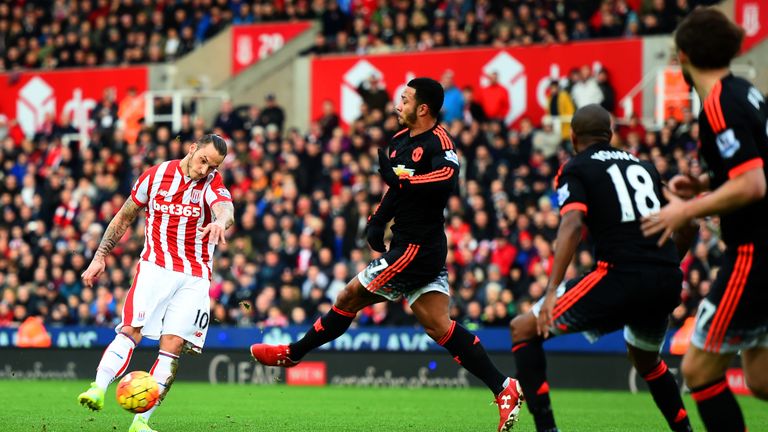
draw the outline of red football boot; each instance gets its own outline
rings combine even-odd
[[[250,348],[250,353],[255,360],[260,363],[267,366],[277,366],[287,368],[295,366],[300,363],[289,359],[290,349],[288,345],[253,344]]]
[[[496,397],[496,403],[499,409],[500,419],[498,430],[500,432],[506,432],[511,430],[518,419],[524,398],[519,382],[513,378],[509,378],[509,383],[505,389]]]

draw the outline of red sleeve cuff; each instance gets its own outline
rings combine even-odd
[[[146,206],[146,203],[142,203],[132,192],[131,195],[130,195],[132,199],[139,207],[143,207]]]
[[[762,168],[764,164],[762,158],[757,157],[742,163],[729,170],[728,175],[729,179],[732,179],[748,171],[759,168]]]
[[[583,203],[578,202],[574,202],[566,205],[560,209],[560,215],[563,215],[572,210],[579,211],[583,212],[586,216],[587,212],[587,205]]]

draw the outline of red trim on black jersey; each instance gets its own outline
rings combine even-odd
[[[397,259],[392,265],[388,267],[372,280],[370,284],[365,288],[371,292],[375,292],[390,280],[398,273],[402,271],[407,265],[411,263],[416,256],[420,247],[419,245],[413,244],[409,244],[404,254]]]
[[[722,85],[721,81],[717,81],[704,103],[704,109],[705,113],[714,133],[717,134],[726,129],[726,125],[720,100],[720,96],[722,92]]]
[[[452,150],[453,146],[452,142],[447,133],[441,126],[439,126],[433,129],[433,133],[439,138],[441,142],[441,146],[444,151]]]
[[[751,268],[753,260],[754,244],[747,244],[738,247],[738,257],[735,263],[725,291],[713,319],[705,342],[704,349],[711,352],[719,352],[725,338],[726,332],[743,293]]]
[[[728,171],[728,176],[730,180],[748,171],[759,168],[761,168],[765,165],[761,157],[757,157],[740,164]]]
[[[574,287],[569,290],[558,300],[553,312],[553,320],[557,319],[571,307],[575,304],[593,288],[604,278],[608,271],[609,264],[605,262],[599,261],[597,270],[592,272],[581,280]]]
[[[410,181],[411,184],[416,184],[436,182],[444,181],[450,179],[454,173],[454,169],[450,167],[443,167],[443,168],[423,175],[419,175],[411,177],[406,177],[403,179]]]
[[[568,204],[561,208],[560,213],[561,216],[565,214],[570,211],[580,211],[584,213],[586,215],[588,211],[588,208],[586,204],[578,202],[576,202]]]
[[[404,129],[396,133],[392,138],[393,139],[403,134],[410,130],[407,128]]]

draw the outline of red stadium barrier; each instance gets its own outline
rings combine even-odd
[[[232,27],[232,75],[236,75],[244,69],[267,57],[284,46],[288,42],[311,27],[311,22],[293,22],[289,23],[247,25],[237,25]]]
[[[458,87],[473,86],[476,96],[479,89],[486,85],[488,75],[495,70],[499,75],[499,82],[508,90],[510,106],[506,119],[507,123],[513,123],[528,115],[536,124],[544,113],[547,85],[551,79],[565,77],[571,69],[585,65],[593,66],[598,63],[610,73],[612,84],[616,92],[617,100],[621,100],[642,77],[642,41],[638,39],[496,49],[488,48],[479,49],[445,50],[384,55],[327,57],[312,59],[311,118],[318,118],[322,112],[322,105],[325,100],[331,100],[339,109],[343,124],[348,125],[359,117],[361,99],[356,89],[360,83],[366,80],[374,73],[379,74],[390,96],[395,99],[407,81],[416,76],[428,76],[438,80],[446,70],[453,70],[455,83]],[[634,112],[642,112],[640,95],[634,99]]]
[[[768,37],[768,4],[763,0],[735,0],[735,22],[745,29],[745,37],[742,48],[743,52],[747,52],[752,46],[756,45]]]
[[[74,69],[59,71],[32,72],[0,74],[0,112],[12,119],[17,119],[26,135],[32,135],[42,126],[49,114],[55,114],[56,118],[74,118],[74,124],[78,126],[88,119],[89,113],[103,97],[105,89],[114,88],[117,104],[124,97],[129,87],[135,87],[139,94],[148,89],[148,67],[130,67],[126,68]]]

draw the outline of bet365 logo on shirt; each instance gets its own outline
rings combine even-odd
[[[167,214],[176,216],[193,217],[200,217],[201,213],[201,210],[199,206],[186,205],[182,204],[161,204],[154,200],[152,206],[154,211]]]

